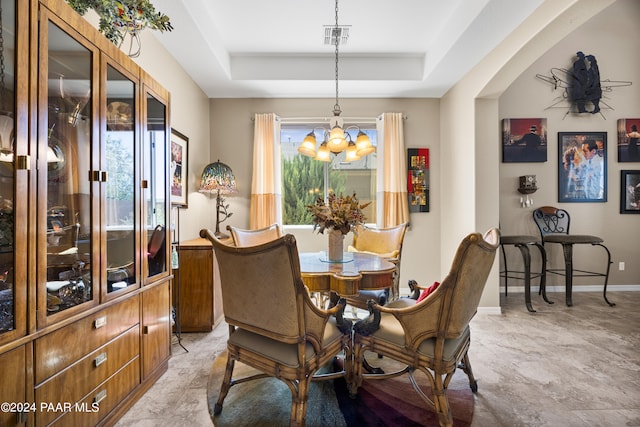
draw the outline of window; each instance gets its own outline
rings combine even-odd
[[[311,214],[307,212],[306,206],[314,203],[318,197],[324,197],[325,188],[338,194],[349,194],[356,193],[361,203],[372,202],[364,211],[368,223],[376,223],[376,208],[375,204],[376,188],[376,175],[377,153],[373,153],[353,162],[345,162],[345,152],[332,155],[332,162],[323,162],[299,154],[297,150],[306,135],[314,129],[318,143],[323,140],[323,131],[319,127],[329,128],[328,122],[318,123],[292,123],[285,120],[282,121],[280,134],[282,174],[283,210],[283,225],[312,225]],[[375,119],[351,124],[345,121],[344,128],[355,125],[368,135],[374,147],[378,146]],[[348,130],[352,140],[356,140],[358,130],[354,128]]]

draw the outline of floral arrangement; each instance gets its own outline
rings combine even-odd
[[[307,210],[313,214],[314,232],[317,228],[320,234],[324,234],[324,229],[333,229],[338,230],[344,235],[350,232],[352,227],[362,224],[367,219],[361,211],[372,203],[360,204],[355,192],[350,196],[343,196],[342,193],[338,196],[334,193],[330,192],[326,204],[323,198],[319,197],[315,204],[306,206]]]
[[[77,12],[83,16],[89,9],[93,9],[100,17],[99,24],[99,31],[107,37],[110,41],[119,46],[122,42],[126,33],[138,31],[147,27],[154,30],[165,31],[170,31],[173,29],[168,16],[156,11],[150,0],[66,0],[69,5]]]

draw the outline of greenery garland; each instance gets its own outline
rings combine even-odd
[[[89,9],[93,9],[100,17],[99,24],[99,31],[104,35],[112,42],[118,46],[122,43],[126,34],[136,32],[148,27],[154,30],[162,31],[171,31],[173,28],[167,15],[156,11],[150,0],[65,0],[76,12],[83,16]]]

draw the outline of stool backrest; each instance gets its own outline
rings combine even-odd
[[[566,210],[550,206],[544,206],[533,210],[533,218],[537,226],[542,237],[551,234],[569,234],[570,220],[569,214]]]

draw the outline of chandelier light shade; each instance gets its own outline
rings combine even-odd
[[[313,130],[308,134],[307,134],[298,149],[298,152],[306,156],[312,157],[315,156],[316,139]]]
[[[331,160],[329,148],[326,141],[324,141],[320,146],[317,154],[314,158],[316,160],[328,162]]]
[[[233,214],[228,211],[229,205],[226,205],[222,195],[234,194],[238,192],[235,177],[230,167],[219,160],[206,166],[202,172],[199,192],[205,193],[216,194],[216,224],[215,235],[219,238],[226,238],[230,236],[220,232],[220,224]]]
[[[355,142],[357,154],[360,157],[362,157],[372,153],[375,151],[375,148],[373,147],[369,138],[365,133],[360,130],[357,136],[356,142]]]
[[[339,103],[339,57],[340,29],[338,22],[338,0],[335,0],[335,25],[332,38],[335,46],[335,104],[333,110],[333,117],[330,123],[330,130],[320,128],[323,132],[324,138],[316,154],[316,147],[317,141],[315,135],[315,129],[306,136],[298,149],[299,153],[305,156],[313,157],[317,160],[328,162],[331,161],[330,153],[337,154],[346,150],[346,161],[355,161],[366,155],[373,153],[375,150],[369,138],[359,127],[354,125],[343,129],[343,123],[340,117],[341,111]],[[346,131],[353,128],[358,130],[358,135],[355,142],[351,139],[350,134]]]

